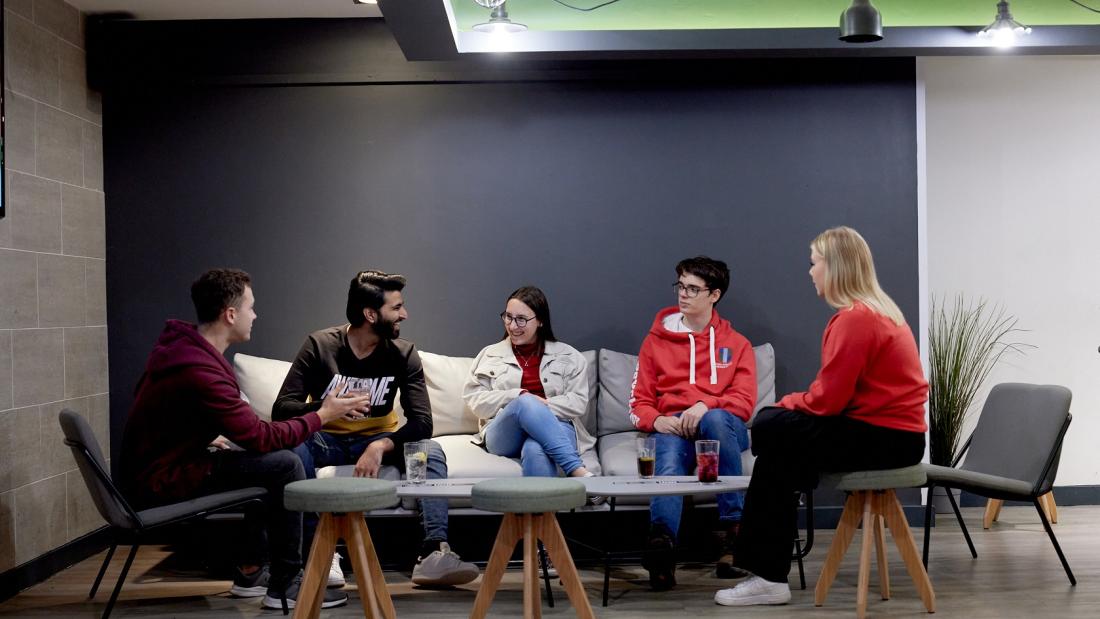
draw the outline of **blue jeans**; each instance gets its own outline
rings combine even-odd
[[[748,447],[748,433],[744,422],[738,417],[722,409],[711,409],[705,413],[698,426],[697,439],[719,440],[719,474],[737,476],[742,474],[741,452]],[[655,474],[659,476],[689,475],[696,467],[694,439],[686,439],[673,434],[656,433],[656,451]],[[651,526],[670,534],[673,539],[677,538],[681,518],[683,498],[679,496],[663,496],[651,498]],[[726,524],[740,522],[743,503],[743,492],[717,494],[720,521]]]
[[[522,395],[503,408],[486,427],[484,435],[486,448],[490,453],[506,457],[520,457],[524,476],[556,477],[558,466],[568,475],[584,465],[577,452],[577,438],[572,422],[558,419],[542,401],[532,395]]]
[[[393,433],[381,433],[367,436],[350,434],[341,435],[318,431],[293,450],[302,461],[307,478],[316,478],[316,469],[327,466],[354,465],[370,443],[389,436]],[[425,541],[447,541],[448,501],[444,499],[421,499],[419,502]],[[446,459],[442,448],[434,441],[427,441],[429,445],[427,465],[427,479],[446,479],[448,475]],[[317,515],[306,513],[303,520],[303,547],[308,553],[317,524]],[[403,472],[405,468],[403,452],[400,446],[383,455],[383,464],[393,465]]]

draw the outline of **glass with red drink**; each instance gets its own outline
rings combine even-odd
[[[715,440],[697,440],[695,443],[696,449],[697,471],[697,476],[699,481],[705,483],[712,483],[718,481],[719,458],[719,441]]]

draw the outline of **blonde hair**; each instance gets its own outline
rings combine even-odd
[[[856,301],[861,302],[877,313],[890,319],[899,326],[905,323],[905,318],[895,302],[883,291],[878,282],[870,248],[861,235],[854,229],[844,226],[840,226],[823,231],[811,244],[811,249],[824,258],[826,265],[824,285],[824,298],[829,305],[838,309],[851,307]]]

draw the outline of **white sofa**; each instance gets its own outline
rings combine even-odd
[[[450,478],[461,478],[522,476],[519,460],[493,455],[472,442],[478,431],[478,421],[462,400],[461,393],[473,361],[472,357],[452,357],[420,351],[434,422],[433,437],[446,453]],[[583,352],[587,360],[590,400],[584,422],[591,434],[597,438],[596,447],[581,455],[587,468],[602,475],[636,475],[635,439],[639,434],[629,422],[627,407],[637,356],[603,349]],[[234,355],[233,364],[244,396],[262,418],[270,419],[272,406],[290,366],[290,362],[239,354]],[[757,370],[757,410],[775,402],[774,378],[775,374],[774,352],[770,343],[754,347]],[[350,475],[353,466],[327,468],[318,471],[318,476]],[[753,457],[747,449],[741,455],[746,476],[751,472]],[[395,468],[382,471],[382,477],[395,479],[399,476]],[[398,413],[404,423],[403,413],[398,403]]]

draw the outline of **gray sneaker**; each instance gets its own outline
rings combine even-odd
[[[480,572],[474,564],[462,561],[458,555],[451,550],[449,544],[445,542],[440,542],[439,549],[424,557],[419,558],[412,572],[412,582],[417,585],[426,586],[451,586],[469,583],[477,578]]]
[[[295,609],[303,575],[300,570],[295,577],[284,587],[279,588],[273,583],[268,589],[262,601],[262,608],[287,611]],[[348,602],[348,595],[342,591],[325,588],[320,608],[326,609],[344,605]]]

